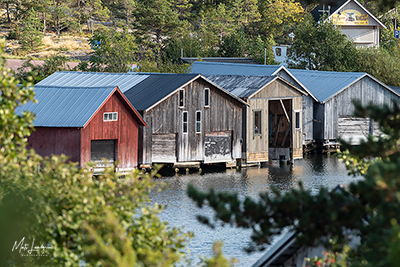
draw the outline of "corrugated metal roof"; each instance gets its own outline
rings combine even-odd
[[[400,94],[400,87],[390,86],[390,88],[394,90],[396,93]]]
[[[261,65],[225,63],[205,62],[196,61],[190,66],[191,70],[191,73],[199,73],[203,75],[237,75],[260,76],[272,76],[278,69],[283,66],[277,65]]]
[[[118,86],[118,87],[123,93],[131,88],[135,85],[146,79],[150,75],[135,75],[135,73],[105,73],[83,72],[61,71],[63,72],[57,72],[53,74],[36,84],[37,86],[78,87],[106,87],[110,86],[114,87]]]
[[[154,73],[149,74],[147,73],[136,73],[135,75],[141,76],[146,75],[147,77],[146,79],[132,87],[128,90],[123,93],[131,103],[139,110],[145,110],[161,100],[168,95],[188,82],[195,78],[198,74],[176,74]]]
[[[233,94],[239,97],[248,97],[252,95],[263,87],[270,82],[276,78],[276,76],[255,76],[233,75],[205,75],[206,78],[228,91]]]
[[[321,102],[323,102],[338,93],[345,88],[359,79],[363,77],[367,73],[347,72],[339,72],[321,71],[305,70],[293,69],[289,69],[289,72],[293,74],[296,79],[303,85]]]
[[[204,57],[200,58],[192,57],[182,57],[184,58],[180,58],[183,62],[188,63],[192,63],[199,60],[206,62],[212,62],[227,63],[231,63],[250,64],[260,64],[260,63],[253,59],[248,57]]]
[[[36,94],[35,98],[39,103],[29,103],[16,109],[16,113],[20,115],[23,111],[28,110],[36,114],[36,117],[33,123],[37,127],[83,127],[86,123],[103,103],[116,87],[64,87],[42,86],[35,86],[34,90]]]

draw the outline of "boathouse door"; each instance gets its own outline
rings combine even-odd
[[[280,99],[276,100],[269,100],[269,130],[268,134],[269,138],[269,156],[270,160],[288,160],[292,159],[291,152],[293,141],[292,122],[293,124],[292,115],[292,99]]]
[[[91,161],[95,162],[97,167],[103,167],[110,166],[113,164],[117,157],[116,148],[116,140],[92,140],[91,143]],[[108,163],[109,164],[105,164],[104,160],[102,159],[105,159]]]

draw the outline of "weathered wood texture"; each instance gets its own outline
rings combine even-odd
[[[293,98],[292,103],[292,126],[293,138],[292,145],[293,159],[303,158],[303,138],[302,127],[296,129],[296,118],[295,114],[296,112],[300,112],[300,125],[304,125],[302,123],[302,117],[301,115],[303,103],[302,98]]]
[[[322,117],[322,129],[316,137],[318,140],[334,140],[339,137],[338,130],[338,118],[340,117],[353,116],[354,110],[354,106],[352,102],[355,99],[360,100],[363,105],[367,105],[371,102],[377,105],[381,105],[386,104],[390,106],[392,105],[392,100],[399,101],[399,97],[385,88],[381,85],[368,77],[365,77],[347,88],[326,102],[323,106],[318,108],[315,118],[317,120]]]
[[[155,163],[175,163],[177,154],[176,147],[176,134],[172,133],[168,134],[153,134],[152,137],[152,162]]]
[[[92,118],[85,128],[82,129],[81,140],[81,166],[90,161],[91,151],[91,140],[116,140],[116,157],[119,162],[118,167],[121,168],[134,168],[138,166],[138,131],[141,124],[138,118],[133,113],[122,97],[116,91],[97,112]],[[103,121],[103,112],[118,112],[118,121]]]
[[[220,131],[218,132],[205,132],[205,141],[204,143],[205,147],[204,163],[224,162],[232,160],[232,131]]]
[[[175,93],[161,102],[156,106],[144,113],[144,118],[148,125],[147,129],[142,129],[143,150],[142,154],[141,163],[148,164],[152,164],[152,134],[176,134],[176,138],[177,162],[205,161],[205,132],[218,132],[231,131],[232,144],[230,160],[241,158],[242,120],[242,108],[243,104],[227,95],[201,78],[200,77],[183,88],[185,92],[184,108],[178,108],[178,87]],[[205,107],[204,100],[204,88],[210,88],[210,103],[209,107]],[[196,112],[201,111],[201,128],[200,133],[196,133]],[[187,122],[188,132],[183,134],[183,121],[182,123],[183,112],[188,112],[188,120]]]
[[[80,162],[80,148],[81,132],[79,128],[39,127],[35,127],[35,132],[34,130],[28,140],[27,148],[33,148],[39,155],[44,156],[59,155],[63,154],[69,156],[69,160],[73,162]]]
[[[243,148],[246,153],[246,157],[247,162],[259,162],[268,161],[270,157],[269,153],[271,146],[277,147],[280,146],[292,147],[293,144],[300,145],[302,157],[302,133],[301,129],[294,131],[288,126],[293,124],[294,108],[302,114],[302,94],[286,83],[276,79],[275,81],[261,89],[247,100],[249,105],[246,109],[246,142]],[[257,134],[254,129],[255,112],[261,111],[261,132]],[[272,127],[279,124],[279,129],[274,129],[277,131],[276,140],[271,144],[269,127]],[[281,106],[281,101],[284,103],[285,109]],[[275,112],[280,115],[275,116],[270,114],[275,114]],[[273,122],[269,122],[272,118]],[[287,118],[289,116],[289,122]]]
[[[314,139],[314,128],[313,130],[314,125],[313,121],[314,117],[314,99],[309,95],[302,95],[303,101],[302,123],[303,140],[306,142],[304,143],[312,142]],[[294,85],[298,88],[302,89],[302,86],[295,80],[286,72],[286,71],[282,70],[277,73],[277,75],[283,78],[290,83]]]
[[[371,120],[368,118],[361,118],[355,117],[348,116],[344,117],[338,117],[338,133],[339,137],[353,145],[359,145],[361,140],[365,140],[370,132],[370,124]],[[382,133],[379,129],[378,123],[374,122],[373,125],[373,135],[382,135]]]

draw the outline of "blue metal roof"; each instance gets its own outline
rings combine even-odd
[[[198,73],[204,75],[238,75],[259,76],[271,76],[282,66],[278,65],[270,65],[244,64],[226,63],[206,62],[196,61],[190,66],[191,70],[191,73]]]
[[[396,93],[400,94],[400,87],[390,86],[390,88],[396,92]]]
[[[267,84],[276,78],[276,76],[255,76],[233,75],[205,75],[206,78],[233,94],[241,98],[245,97],[249,97],[265,86]]]
[[[106,73],[84,72],[63,71],[61,72],[57,72],[53,74],[36,84],[38,86],[45,86],[68,87],[106,87],[110,86],[114,87],[118,86],[122,93],[124,93],[135,85],[146,79],[150,75],[135,75],[135,73]]]
[[[37,103],[30,102],[16,109],[16,114],[21,115],[23,111],[27,110],[36,114],[36,117],[33,123],[35,127],[83,127],[114,90],[117,87],[69,87],[35,86],[35,99],[39,102]]]
[[[289,69],[289,72],[292,73],[294,77],[314,95],[320,102],[324,102],[344,89],[348,86],[364,76],[367,75],[366,73],[348,72],[317,71],[309,70]]]

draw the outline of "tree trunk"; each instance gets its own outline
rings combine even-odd
[[[46,12],[44,12],[43,15],[43,34],[45,34],[47,29],[47,24],[46,26],[47,22],[46,17]]]
[[[12,23],[11,22],[10,14],[9,1],[6,1],[6,9],[7,19],[8,23]]]

